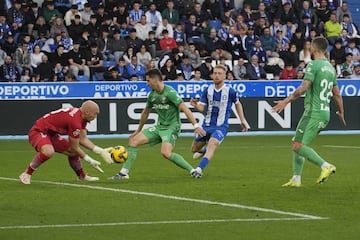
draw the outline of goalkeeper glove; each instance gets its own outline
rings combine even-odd
[[[91,158],[90,156],[86,155],[85,156],[83,159],[87,162],[93,167],[97,170],[102,173],[104,173],[104,172],[100,167],[101,163]]]
[[[106,148],[104,149],[98,146],[95,146],[92,151],[95,153],[100,155],[105,162],[109,164],[113,163],[113,161],[111,157],[110,152],[113,148],[112,147]]]

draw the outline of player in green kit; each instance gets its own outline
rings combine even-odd
[[[152,90],[147,98],[146,107],[142,112],[140,121],[137,130],[130,136],[127,150],[129,155],[120,172],[110,178],[113,179],[129,179],[129,172],[136,158],[139,146],[146,144],[154,145],[160,143],[161,143],[161,153],[163,157],[169,160],[178,166],[188,171],[193,177],[197,176],[202,173],[197,172],[181,155],[172,152],[178,137],[181,129],[180,110],[185,113],[188,120],[193,124],[195,134],[203,135],[207,134],[199,125],[191,112],[176,91],[171,87],[164,84],[161,72],[157,69],[152,69],[145,74],[147,84]],[[143,127],[146,122],[151,111],[152,108],[157,112],[158,118],[156,125],[143,130]]]
[[[319,177],[316,183],[322,183],[326,181],[330,175],[336,171],[336,167],[327,162],[316,153],[312,148],[308,146],[312,141],[327,125],[330,120],[330,101],[333,96],[338,109],[337,114],[344,127],[345,125],[343,101],[337,83],[335,70],[326,58],[326,50],[328,46],[328,41],[323,37],[316,37],[311,44],[311,51],[314,60],[307,65],[303,82],[292,94],[283,100],[275,102],[277,103],[273,108],[273,112],[280,112],[285,108],[287,104],[298,98],[306,92],[304,103],[304,112],[298,124],[295,135],[292,140],[293,142],[293,177],[282,186],[287,187],[297,187],[301,186],[301,176],[305,158],[322,169]]]

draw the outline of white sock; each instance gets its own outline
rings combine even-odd
[[[301,182],[301,176],[299,175],[295,175],[292,177],[292,181],[297,182]]]
[[[129,171],[128,169],[124,168],[123,167],[120,171],[121,174],[128,175]]]
[[[323,169],[331,165],[327,162],[325,162],[321,165],[321,169]]]

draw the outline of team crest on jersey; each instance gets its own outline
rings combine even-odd
[[[166,97],[162,97],[161,101],[162,103],[166,103],[167,102],[167,98]]]
[[[75,136],[75,137],[80,135],[80,129],[75,129],[77,130],[73,131],[73,136]]]

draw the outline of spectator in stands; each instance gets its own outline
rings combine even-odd
[[[76,15],[79,16],[80,16],[80,23],[81,21],[81,14],[79,10],[78,9],[78,5],[76,4],[72,4],[70,9],[66,11],[64,18],[65,24],[67,27],[71,25],[74,21]]]
[[[145,76],[146,70],[144,65],[138,63],[138,61],[136,55],[135,55],[131,57],[131,62],[126,65],[126,69],[128,74],[131,76],[135,75],[136,77],[137,75],[138,80],[141,81],[145,80]]]
[[[296,70],[292,64],[291,63],[287,63],[286,62],[285,67],[281,73],[280,78],[280,79],[285,80],[291,80],[296,79]]]
[[[224,14],[224,15],[225,16],[221,17],[221,21],[225,23],[226,26],[231,26],[235,24],[236,20],[237,12],[229,8],[226,8]]]
[[[97,42],[97,48],[99,52],[104,56],[102,57],[104,61],[112,61],[115,59],[110,59],[111,56],[109,55],[110,51],[109,47],[110,43],[109,31],[108,28],[102,28],[101,32],[101,36],[97,39],[96,44]]]
[[[101,25],[97,20],[96,15],[91,15],[89,24],[85,26],[85,30],[88,31],[89,35],[89,40],[92,41],[97,41],[95,40],[99,37],[100,29],[100,25]]]
[[[264,70],[269,74],[273,74],[273,79],[277,79],[276,80],[280,78],[280,75],[285,66],[284,60],[281,58],[277,52],[273,52],[269,57],[267,62],[265,66],[264,65]]]
[[[148,38],[148,34],[151,30],[152,32],[152,26],[147,21],[147,16],[143,15],[141,17],[139,22],[135,24],[134,28],[136,29],[136,35],[140,40],[144,41]]]
[[[6,40],[8,36],[12,36],[13,35],[11,27],[6,20],[6,15],[4,13],[0,13],[0,44],[3,44]]]
[[[233,0],[219,0],[219,11],[220,17],[222,20],[225,16],[225,12],[234,12],[235,10],[235,1]]]
[[[32,34],[33,29],[34,25],[36,19],[34,17],[32,13],[32,11],[30,7],[30,2],[25,2],[25,1],[21,3],[21,11],[24,17],[23,27],[23,31],[29,34]]]
[[[178,44],[185,44],[185,33],[183,27],[184,26],[180,23],[179,22],[176,26],[176,27],[173,32],[173,36],[175,40]]]
[[[80,42],[79,40],[75,40],[73,45],[73,49],[68,53],[68,62],[70,70],[71,73],[77,78],[79,74],[80,73],[86,76],[90,79],[90,70],[89,68],[86,64],[86,57],[84,52],[80,50]]]
[[[353,59],[352,60],[353,54],[351,52],[347,52],[345,58],[345,62],[343,63],[342,64],[340,68],[341,69],[341,73],[344,78],[349,78],[350,74],[351,76],[353,72],[353,68],[354,64]]]
[[[359,45],[360,43],[360,38],[357,27],[350,21],[350,18],[348,14],[344,14],[343,17],[343,19],[341,23],[341,29],[343,30],[347,30],[348,36],[350,38],[355,39],[356,45]]]
[[[4,64],[5,60],[6,55],[7,56],[6,52],[2,49],[1,48],[1,44],[0,46],[0,66]]]
[[[244,22],[243,17],[241,14],[238,14],[236,17],[236,22],[230,27],[233,27],[233,32],[232,34],[236,36],[240,39],[244,36],[245,36],[248,30],[248,25]],[[230,33],[230,28],[229,31]]]
[[[183,55],[182,58],[182,62],[179,67],[179,69],[183,75],[185,80],[190,80],[192,77],[194,68],[193,68],[191,64],[188,56],[187,55]]]
[[[296,17],[293,8],[291,6],[290,2],[285,2],[281,8],[279,8],[278,13],[277,11],[276,15],[279,19],[281,24],[285,24],[289,21],[294,22],[296,21]]]
[[[42,57],[44,54],[41,50],[39,45],[35,45],[33,51],[30,55],[30,59],[32,68],[34,71],[42,61]]]
[[[80,37],[85,28],[85,26],[81,23],[81,19],[80,15],[76,15],[75,14],[74,19],[71,24],[66,28],[68,28],[68,32],[69,36],[73,39],[78,38]]]
[[[293,23],[293,21],[288,20],[282,27],[283,36],[290,40],[295,32],[297,27],[297,25]]]
[[[226,68],[226,72],[231,72],[232,66],[233,62],[232,64],[232,61],[228,62],[227,63],[225,57],[220,57],[219,60],[218,64],[222,65]]]
[[[15,0],[13,5],[14,6],[10,8],[7,13],[7,20],[9,24],[10,24],[12,29],[12,33],[14,34],[15,39],[17,39],[17,37],[20,33],[24,32],[28,32],[27,31],[25,24],[25,17],[22,11],[21,10],[21,1],[19,0]]]
[[[252,80],[256,80],[265,79],[266,77],[266,73],[263,67],[260,65],[259,64],[257,55],[254,55],[250,57],[251,61],[247,66],[247,71],[246,73],[247,79]]]
[[[254,33],[254,29],[253,25],[250,25],[248,29],[247,34],[243,37],[242,42],[244,50],[248,55],[253,48],[255,43],[255,41],[259,39],[259,36],[255,35]]]
[[[140,49],[140,48],[143,43],[143,41],[137,37],[137,32],[135,28],[131,28],[130,31],[129,36],[125,39],[128,47],[134,48],[133,49],[136,54]]]
[[[146,69],[146,71],[157,68],[155,59],[151,59],[145,67]]]
[[[7,55],[12,56],[15,52],[17,48],[17,44],[16,44],[12,35],[8,35],[6,38],[5,42],[2,44],[0,45],[2,45],[2,49],[6,52]]]
[[[174,38],[170,36],[167,30],[165,28],[162,33],[163,38],[159,40],[160,49],[164,51],[165,50],[171,51],[173,49],[178,47],[176,42]]]
[[[315,12],[316,11],[315,9],[317,8],[312,8],[309,0],[304,0],[302,4],[302,8],[301,11],[298,12],[297,17],[298,19],[302,19],[305,15],[308,18],[311,25],[312,26],[317,26],[318,22],[318,17]]]
[[[201,33],[199,24],[196,21],[196,16],[193,14],[191,14],[188,19],[189,20],[185,21],[185,31],[186,39],[187,43],[190,43],[203,44],[204,42],[201,37]]]
[[[339,38],[341,40],[342,44],[342,46],[347,46],[350,39],[349,35],[348,37],[348,33],[347,29],[342,29],[341,32],[341,34]],[[336,39],[335,42],[337,41]]]
[[[167,59],[164,65],[160,70],[162,74],[164,82],[165,81],[172,80],[176,80],[177,76],[177,72],[176,68],[173,63],[171,59]]]
[[[161,14],[163,19],[165,18],[168,19],[168,23],[172,26],[174,30],[178,24],[180,19],[179,12],[178,10],[174,8],[175,6],[174,2],[173,0],[169,0],[168,2],[167,0],[167,8],[164,9]]]
[[[37,19],[41,16],[41,9],[39,9],[38,4],[37,2],[32,2],[28,3],[30,4],[30,9],[28,13],[28,17],[29,19],[28,21],[29,23],[34,25],[35,24]],[[29,31],[30,34],[33,34],[33,31]]]
[[[117,67],[113,67],[113,65],[109,70],[105,72],[104,76],[104,80],[107,81],[122,81],[120,74],[119,76],[119,71]]]
[[[221,26],[220,28],[217,32],[217,36],[223,41],[226,42],[226,41],[229,36],[229,28],[226,22],[224,21],[221,22]]]
[[[35,74],[39,76],[39,81],[43,82],[47,82],[52,81],[52,80],[54,73],[53,68],[53,64],[48,61],[48,57],[46,54],[42,56],[42,61],[38,66],[36,69]]]
[[[159,40],[163,38],[163,33],[162,35],[163,30],[167,30],[170,37],[173,37],[175,40],[174,34],[174,30],[171,24],[170,25],[167,18],[163,18],[161,23],[158,24],[155,31],[155,37],[159,39]]]
[[[208,21],[210,18],[209,13],[203,10],[202,7],[201,3],[195,2],[194,7],[192,10],[192,15],[194,15],[196,19],[196,24],[199,25],[205,21]]]
[[[252,11],[252,13],[254,21],[256,21],[261,18],[263,18],[265,21],[265,25],[268,26],[269,26],[270,19],[266,10],[266,6],[264,2],[262,1],[260,1],[258,6],[257,9]]]
[[[108,48],[109,46],[109,58],[115,60],[113,61],[118,62],[119,60],[127,50],[127,45],[126,41],[122,38],[121,39],[119,31],[115,31],[112,38],[109,39]]]
[[[49,1],[45,1],[44,4],[45,5],[43,10],[42,11],[42,15],[43,15],[45,20],[47,24],[51,25],[53,20],[54,20],[58,17],[62,19],[63,15],[60,11],[56,9],[54,5],[54,1],[52,0],[47,0]]]
[[[117,8],[112,14],[113,22],[118,28],[123,24],[121,23],[125,23],[128,25],[130,21],[129,17],[129,13],[126,8],[126,6],[123,2],[119,2],[117,6]]]
[[[341,27],[340,23],[336,20],[336,15],[337,14],[333,13],[330,15],[330,19],[325,24],[325,31],[326,37],[331,45],[334,45],[336,39],[340,37],[341,31]]]
[[[54,65],[58,63],[62,64],[61,65],[61,66],[66,67],[68,66],[68,57],[64,50],[66,50],[65,49],[64,45],[59,44],[57,47],[55,52],[48,55],[49,57],[49,61]]]
[[[52,81],[54,82],[65,81],[65,77],[68,73],[68,68],[64,66],[60,63],[56,63],[54,66],[54,72],[53,79]]]
[[[152,60],[152,56],[151,55],[147,50],[145,45],[144,44],[140,47],[140,51],[136,53],[137,59],[139,64],[142,64],[143,66],[147,66],[150,61]]]
[[[350,39],[348,43],[348,45],[345,49],[346,53],[352,53],[352,61],[355,66],[357,64],[360,63],[360,51],[358,47],[357,47],[354,39]]]
[[[295,32],[295,33],[290,40],[290,44],[292,44],[296,45],[297,50],[300,51],[303,49],[304,43],[304,35],[303,37],[302,32],[300,28],[297,28]]]
[[[276,35],[275,42],[276,47],[276,51],[280,54],[280,52],[288,51],[287,50],[289,46],[289,44],[290,40],[283,36],[283,34],[282,30],[278,30]]]
[[[154,3],[150,3],[149,6],[149,10],[145,13],[147,24],[149,24],[152,28],[152,30],[156,30],[157,26],[161,24],[163,19],[161,14],[156,8],[156,4]]]
[[[132,47],[128,47],[126,51],[123,56],[124,59],[126,64],[131,63],[131,60],[132,56],[136,56],[136,53],[135,53],[133,48]]]
[[[134,27],[139,21],[140,23],[141,16],[142,16],[146,13],[141,9],[141,5],[140,2],[134,0],[133,7],[129,12],[129,23],[130,27]]]
[[[324,33],[324,27],[325,23],[329,20],[331,12],[331,10],[329,9],[327,0],[321,0],[319,5],[316,10],[315,13],[317,15],[318,19],[317,29],[318,29],[320,33]]]
[[[270,29],[271,28],[268,27],[264,28],[264,34],[259,37],[259,38],[261,42],[262,47],[266,53],[266,56],[270,56],[273,51],[275,51],[276,46],[275,45],[275,39],[271,34]]]
[[[244,58],[239,58],[236,65],[235,63],[233,68],[234,78],[237,80],[241,80],[245,79],[246,75],[246,67],[245,63]]]
[[[349,21],[352,22],[352,16],[350,10],[349,10],[347,1],[342,1],[341,6],[337,7],[336,12],[336,20],[337,22],[341,22],[343,19],[343,17],[346,13],[349,17]]]
[[[250,56],[257,55],[259,60],[259,64],[263,67],[264,67],[267,60],[266,52],[265,51],[262,47],[260,39],[256,39],[253,47],[250,51],[249,60],[250,58]]]
[[[333,60],[331,59],[335,60],[335,65],[339,65],[339,66],[344,62],[345,62],[346,55],[345,48],[346,47],[342,46],[342,43],[340,39],[339,39],[335,41],[334,47],[330,52],[330,59]]]
[[[194,74],[192,79],[189,80],[191,81],[205,81],[205,79],[201,78],[201,72],[199,68],[198,68],[194,70]]]
[[[352,75],[350,75],[350,79],[353,79],[360,80],[360,65],[359,63],[355,65],[354,66]]]
[[[105,10],[105,8],[103,4],[102,3],[100,4],[99,5],[95,14],[97,21],[99,24],[103,24],[103,23],[105,19],[105,18],[109,17],[109,15]]]
[[[276,16],[273,20],[273,22],[270,27],[270,32],[273,37],[277,37],[277,32],[280,31],[282,32],[282,24],[280,23],[280,19],[277,17]]]
[[[232,71],[228,71],[226,74],[226,80],[231,81],[232,81],[236,80],[233,72]]]
[[[265,18],[261,17],[257,19],[254,25],[254,34],[258,36],[262,36],[264,34],[264,30],[267,26]]]
[[[253,19],[251,8],[249,4],[245,3],[244,2],[243,7],[240,12],[240,15],[244,16],[243,17],[243,19],[244,23],[248,24],[250,23],[254,23],[254,17]]]
[[[212,79],[212,75],[214,67],[212,65],[212,59],[211,57],[207,57],[205,60],[205,62],[201,64],[199,68],[201,72],[201,78],[206,80],[210,80]]]
[[[51,26],[50,31],[50,37],[54,37],[58,34],[60,34],[64,31],[65,32],[67,32],[67,30],[66,26],[65,26],[62,18],[61,17],[57,17]]]
[[[90,70],[90,80],[94,80],[94,78],[99,81],[104,80],[103,75],[105,69],[103,65],[103,57],[102,53],[98,50],[98,47],[96,43],[94,41],[90,46],[90,50],[87,51],[86,56],[86,60],[87,64]]]
[[[304,61],[305,65],[306,65],[310,62],[312,61],[311,54],[311,41],[307,40],[304,43],[303,48],[299,53],[299,59],[300,61]]]
[[[89,25],[91,15],[94,15],[94,13],[92,9],[91,8],[90,4],[87,2],[86,4],[85,2],[84,8],[81,12],[81,22],[85,27],[88,23]]]
[[[13,60],[16,65],[18,72],[18,73],[22,73],[24,69],[24,68],[28,68],[32,72],[30,56],[30,54],[27,49],[28,48],[28,44],[24,42],[16,49],[16,50],[14,54],[14,58]]]
[[[190,63],[194,69],[198,68],[201,64],[201,59],[199,51],[197,50],[195,44],[191,43],[190,43],[187,48],[186,50],[185,48],[184,54],[188,56],[189,58]],[[216,35],[216,32],[215,33]]]
[[[24,69],[24,70],[20,77],[20,82],[29,82],[31,79],[31,74],[29,69]]]
[[[171,51],[169,50],[164,50],[166,51],[161,50],[159,40],[155,37],[155,33],[154,31],[150,31],[148,34],[148,37],[144,42],[145,45],[147,50],[151,55],[154,59],[158,57],[158,58],[167,53]]]
[[[232,54],[228,51],[224,49],[225,47],[225,43],[222,39],[218,37],[215,29],[213,27],[210,31],[210,35],[206,40],[205,50],[207,51],[212,58],[212,59],[219,60],[221,56],[222,57],[225,57],[226,60],[232,60]]]
[[[39,37],[42,36],[46,38],[49,38],[50,36],[50,26],[46,23],[44,18],[43,16],[39,16],[36,21],[35,25],[34,26],[33,33],[32,33],[35,39],[41,38]]]
[[[61,37],[60,44],[64,46],[64,52],[66,53],[70,51],[73,47],[73,40],[72,38],[68,36],[68,32],[66,31],[62,31],[61,33]]]
[[[219,2],[220,1],[212,0],[204,0],[202,3],[202,7],[201,5],[202,11],[203,11],[207,13],[209,17],[209,20],[216,20],[220,19]]]
[[[229,36],[225,43],[225,45],[224,49],[228,52],[232,54],[232,59],[235,60],[241,58],[239,57],[246,58],[247,60],[247,55],[244,50],[243,47],[243,45],[240,38],[236,35],[235,34],[235,26],[231,26],[229,29]]]
[[[8,55],[5,57],[4,64],[0,66],[0,81],[3,82],[18,82],[20,79],[20,75],[18,69],[13,61],[12,57],[9,55]]]

